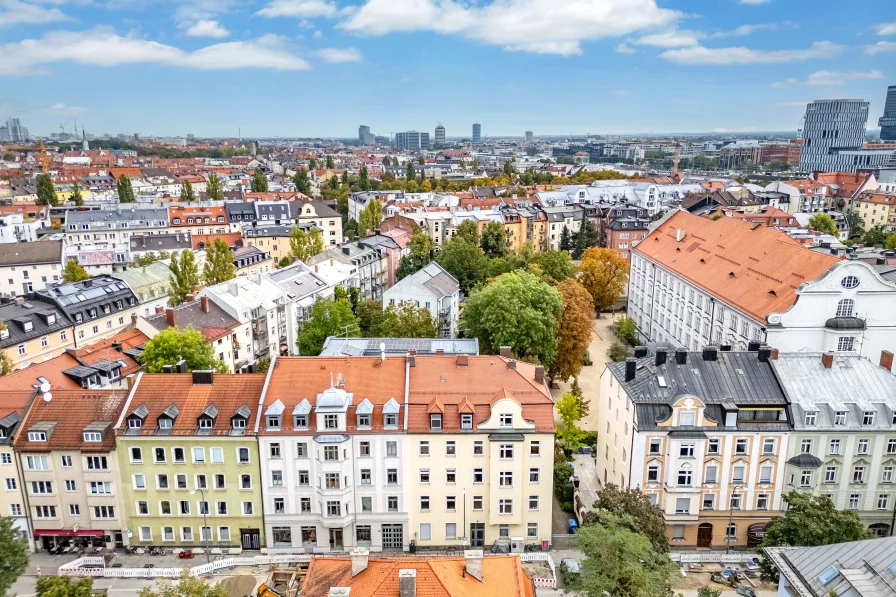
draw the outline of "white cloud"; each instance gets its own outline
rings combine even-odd
[[[48,73],[46,65],[58,62],[69,62],[102,67],[111,67],[126,64],[161,64],[214,70],[244,68],[261,68],[281,70],[302,70],[310,68],[308,62],[290,52],[282,39],[275,36],[266,36],[253,40],[215,44],[190,52],[171,46],[135,37],[123,37],[104,27],[83,32],[56,31],[45,34],[41,39],[27,39],[0,46],[0,76]]]
[[[759,5],[764,4],[770,1],[771,0],[740,0],[738,1],[742,4],[753,5]]]
[[[881,36],[892,35],[896,35],[896,21],[891,23],[887,23],[881,24],[876,27],[876,33]]]
[[[873,45],[865,47],[865,52],[872,55],[882,52],[887,52],[896,51],[896,42],[879,42]]]
[[[323,37],[323,33],[319,30],[314,32],[313,37],[315,39],[322,39]]]
[[[673,48],[697,45],[703,34],[693,31],[673,29],[665,32],[647,35],[635,40],[636,43],[658,47],[667,48]]]
[[[0,0],[0,27],[21,24],[41,24],[62,21],[73,20],[57,8],[47,8],[25,3],[18,0]]]
[[[784,29],[792,29],[796,28],[796,24],[789,21],[785,21],[780,23],[771,23],[749,24],[742,25],[732,30],[717,32],[707,36],[711,38],[738,37],[743,37],[748,36],[757,31],[772,31]]]
[[[229,36],[229,31],[216,20],[201,20],[198,21],[187,29],[187,35],[195,37],[200,37],[223,38]]]
[[[631,54],[637,53],[637,50],[633,48],[624,42],[617,45],[615,49],[616,53]]]
[[[44,111],[61,115],[80,115],[89,112],[89,109],[84,107],[69,106],[63,103],[57,103],[47,107]]]
[[[660,54],[661,58],[680,64],[709,65],[754,64],[765,64],[782,63],[819,58],[829,58],[842,52],[843,46],[827,41],[813,43],[809,48],[793,50],[757,50],[744,47],[710,48],[697,45],[685,48],[669,50]]]
[[[255,13],[255,15],[274,18],[279,17],[311,18],[320,17],[331,17],[335,16],[337,12],[337,8],[335,4],[332,0],[274,0],[266,6]]]
[[[354,48],[325,48],[315,52],[315,54],[325,62],[332,63],[359,62],[362,60],[362,56],[360,52]]]
[[[872,80],[883,79],[883,74],[879,71],[874,70],[867,72],[846,72],[818,71],[809,75],[805,81],[801,81],[794,78],[789,78],[772,84],[778,87],[788,86],[798,84],[802,85],[823,86],[836,86],[850,81],[863,80]]]
[[[582,54],[581,42],[595,39],[620,36],[668,27],[683,15],[679,12],[658,7],[655,0],[509,0],[494,0],[480,5],[459,0],[367,0],[364,4],[352,11],[338,24],[342,29],[368,35],[383,35],[395,32],[430,31],[441,34],[455,34],[488,44],[502,46],[507,50],[566,55]]]
[[[180,27],[188,27],[195,21],[207,19],[212,19],[217,15],[229,12],[236,4],[237,0],[185,0],[175,11],[174,16]]]
[[[298,27],[301,29],[311,29],[315,26],[314,25],[311,21],[307,20],[303,20],[299,22]]]

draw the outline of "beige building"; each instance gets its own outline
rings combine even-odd
[[[63,311],[55,306],[32,300],[26,301],[24,297],[19,297],[0,304],[0,351],[4,351],[15,369],[20,369],[47,361],[62,354],[66,349],[75,346],[74,326]]]
[[[0,515],[12,518],[15,528],[30,544],[32,530],[23,490],[23,481],[20,473],[16,454],[13,449],[13,439],[28,406],[34,394],[34,390],[0,392],[0,425],[0,474],[3,484],[0,493]]]
[[[45,550],[57,545],[110,549],[123,544],[125,530],[121,483],[113,427],[127,397],[125,390],[51,390],[47,383],[34,399],[16,433],[14,445],[23,483],[25,504],[33,523],[33,549]]]
[[[308,202],[296,201],[290,202],[290,211],[298,226],[309,225],[322,231],[324,247],[335,246],[343,241],[342,223],[341,214],[321,201],[313,200]]]

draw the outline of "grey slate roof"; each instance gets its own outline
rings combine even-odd
[[[410,276],[439,298],[452,295],[459,292],[459,283],[454,277],[434,261],[427,265]]]
[[[785,547],[767,548],[766,552],[791,586],[789,594],[800,597],[825,597],[830,594],[835,594],[839,597],[891,597],[896,595],[896,537],[881,538],[812,547]]]
[[[130,249],[137,252],[148,251],[180,251],[186,249],[192,249],[192,244],[190,232],[179,232],[173,233],[154,235],[143,235],[131,236],[130,241]]]
[[[0,266],[8,266],[53,263],[59,264],[61,268],[63,244],[61,240],[42,240],[37,242],[19,243],[0,243]]]
[[[77,321],[77,314],[80,314],[84,322],[106,315],[103,311],[104,306],[109,308],[109,315],[126,310],[138,302],[136,296],[124,282],[108,275],[99,275],[84,281],[56,286],[35,292],[34,298],[46,304],[54,305],[65,312],[72,321]],[[96,317],[90,318],[88,309],[97,309]]]
[[[89,210],[66,210],[66,225],[73,224],[110,222],[140,222],[147,221],[154,225],[161,221],[168,222],[169,218],[168,210],[164,208],[152,208],[134,209],[121,208],[117,209]]]
[[[0,348],[11,346],[63,329],[71,327],[73,322],[60,310],[51,305],[35,300],[26,300],[21,306],[14,301],[6,304],[0,304],[0,320],[6,323],[9,334],[8,338],[0,340]],[[47,315],[52,313],[56,315],[56,322],[52,324],[47,324]],[[30,332],[26,332],[23,325],[25,321],[31,321],[33,328]]]
[[[269,275],[271,280],[286,292],[289,300],[297,300],[326,288],[327,286],[326,282],[316,274],[308,266],[301,262],[297,262],[285,268],[277,269]]]
[[[326,339],[320,356],[380,356],[380,343],[385,344],[386,355],[406,355],[409,350],[414,349],[417,355],[435,355],[437,350],[443,350],[445,355],[479,355],[478,339],[431,339],[409,338],[346,338],[331,336]]]

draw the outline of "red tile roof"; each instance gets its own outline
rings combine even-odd
[[[35,452],[55,450],[73,450],[107,452],[115,449],[115,442],[113,428],[126,401],[128,390],[79,390],[55,390],[51,392],[52,399],[48,402],[40,395],[36,396],[17,432],[13,446],[20,451]],[[83,432],[91,424],[107,424],[105,428],[97,430],[102,432],[102,442],[84,442]],[[46,442],[29,441],[28,431],[36,426],[53,428],[47,432],[48,438]]]
[[[141,366],[131,357],[123,352],[135,348],[148,342],[149,337],[139,330],[131,329],[119,333],[111,337],[78,349],[69,349],[69,353],[73,355],[85,364],[91,365],[101,360],[116,361],[121,361],[125,363],[125,367],[121,371],[121,376],[124,377],[140,370]],[[121,351],[117,350],[112,346],[116,343],[121,343]]]
[[[32,390],[40,385],[38,377],[46,378],[53,389],[67,389],[76,390],[80,389],[80,385],[62,372],[68,369],[80,365],[78,361],[68,353],[64,353],[57,357],[13,372],[2,378],[2,384],[3,390]]]
[[[237,245],[242,239],[240,232],[232,232],[234,233],[211,234],[192,234],[191,238],[194,250],[199,250],[201,245],[206,248],[214,243],[216,239],[220,238],[222,240],[230,247],[238,246]]]

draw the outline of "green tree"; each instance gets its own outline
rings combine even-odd
[[[37,192],[37,198],[36,203],[40,205],[58,206],[58,199],[56,194],[54,185],[49,175],[42,174],[37,176],[37,182],[36,186]]]
[[[630,522],[608,513],[600,525],[585,525],[576,533],[576,543],[585,556],[582,563],[581,580],[584,594],[588,597],[602,597],[609,595],[616,597],[672,597],[671,581],[679,571],[666,554],[654,550],[648,537],[630,529]]]
[[[865,245],[870,246],[883,246],[886,242],[888,236],[882,224],[877,224],[865,232],[862,240]]]
[[[369,191],[371,187],[368,170],[367,166],[362,164],[359,171],[358,185],[362,191]]]
[[[85,203],[81,192],[80,187],[77,181],[74,181],[71,197],[71,201],[78,207],[82,207]]]
[[[571,511],[574,497],[574,488],[570,478],[574,473],[574,469],[569,463],[559,460],[555,462],[553,470],[553,482],[555,494],[562,507],[565,511]]]
[[[160,579],[157,583],[157,589],[154,590],[150,587],[145,587],[138,592],[138,597],[230,597],[230,593],[224,583],[213,585],[201,577],[192,577],[185,571],[181,577],[175,582],[169,579]]]
[[[253,177],[250,183],[251,192],[268,192],[269,186],[267,178],[260,169],[256,168],[254,172]]]
[[[562,297],[563,308],[559,325],[557,354],[548,371],[551,380],[565,381],[572,377],[577,377],[583,366],[584,358],[592,337],[592,321],[594,313],[594,305],[591,296],[579,282],[573,278],[568,278],[556,286]]]
[[[503,169],[504,174],[509,178],[513,179],[512,178],[516,171],[512,163],[513,162],[509,160],[504,162]]]
[[[86,280],[90,277],[86,270],[75,260],[72,259],[67,262],[64,269],[62,277],[63,281],[70,283],[78,282]]]
[[[312,192],[311,189],[311,183],[307,172],[304,168],[300,167],[292,179],[297,191],[298,192],[310,197]]]
[[[294,259],[306,263],[312,257],[320,253],[324,250],[324,243],[321,231],[317,228],[313,228],[307,233],[298,226],[295,226],[290,233],[290,240],[291,254]]]
[[[54,576],[42,576],[37,579],[35,587],[37,597],[92,597],[93,593],[93,577],[88,577],[76,579],[66,576]]]
[[[616,320],[613,324],[613,327],[617,335],[624,340],[631,346],[636,346],[640,344],[638,337],[637,328],[634,318],[624,317]]]
[[[884,247],[885,249],[890,250],[896,249],[896,233],[892,233],[891,235],[887,237]]]
[[[224,199],[223,187],[221,181],[216,172],[212,171],[208,177],[206,188],[206,193],[209,199],[219,201]]]
[[[353,335],[359,330],[359,320],[352,311],[350,302],[346,299],[336,300],[318,298],[311,308],[311,313],[309,318],[300,329],[297,343],[300,355],[305,356],[319,356],[327,337],[346,334]]]
[[[360,211],[358,225],[359,236],[364,237],[368,231],[377,229],[383,219],[383,211],[382,204],[375,198],[370,200],[366,206]]]
[[[126,174],[121,174],[117,182],[117,193],[120,203],[134,203],[136,200],[132,185],[130,179]]]
[[[549,367],[555,356],[558,342],[557,331],[560,316],[562,312],[562,300],[559,291],[527,272],[520,270],[501,275],[482,288],[475,289],[466,301],[461,326],[469,336],[478,338],[483,352],[494,354],[503,346],[509,346],[520,359],[537,361]]]
[[[845,213],[845,217],[846,223],[849,229],[849,239],[855,239],[861,237],[864,229],[864,219],[855,211],[850,210]]]
[[[335,168],[335,166],[333,158],[331,155],[326,155],[325,160],[326,168],[331,170]]]
[[[480,240],[480,245],[486,255],[490,258],[504,257],[507,252],[507,233],[506,229],[501,222],[493,221],[489,221],[483,228]]]
[[[382,162],[383,166],[388,166],[392,165],[392,162],[389,155],[383,157]]]
[[[579,231],[575,234],[572,249],[572,258],[577,260],[581,259],[583,253],[587,249],[593,246],[597,243],[597,231],[594,226],[588,218],[584,217]]]
[[[180,361],[185,360],[188,371],[199,370],[213,370],[223,373],[228,371],[227,366],[221,361],[215,358],[214,348],[211,344],[207,344],[201,332],[192,327],[181,330],[173,327],[161,331],[146,343],[145,350],[139,359],[144,371],[150,373],[162,373],[164,365],[174,365]]]
[[[839,234],[835,220],[829,215],[819,212],[809,218],[809,227],[817,232],[838,237]]]
[[[16,160],[16,158],[15,154],[8,152],[3,154],[2,159],[7,162],[12,162]]]
[[[867,539],[873,536],[855,512],[851,510],[838,510],[827,496],[792,491],[782,496],[785,503],[782,514],[768,522],[765,529],[766,534],[759,551],[763,554],[760,562],[763,578],[777,582],[778,572],[765,554],[764,549],[769,547],[786,546],[815,546],[849,542]]]
[[[767,170],[771,172],[779,172],[786,171],[792,169],[791,165],[785,161],[781,160],[774,160],[767,166]]]
[[[0,376],[4,376],[7,375],[13,371],[14,366],[11,359],[5,351],[0,350]],[[6,329],[4,326],[0,329]]]
[[[425,165],[425,159],[422,155],[418,157],[418,164],[421,165]]]
[[[169,305],[176,307],[184,302],[187,294],[193,293],[200,285],[199,271],[194,252],[189,249],[184,249],[180,254],[180,260],[176,252],[171,256],[169,282]]]
[[[412,161],[408,160],[406,168],[406,180],[409,182],[416,180],[416,173],[414,165]]]
[[[698,588],[697,593],[697,597],[721,597],[722,593],[720,589],[713,588],[708,585],[703,587]]]
[[[29,562],[27,545],[15,527],[13,519],[5,516],[0,518],[0,595],[6,596],[9,589],[19,576],[23,574]]]
[[[308,164],[308,169],[312,171],[317,169],[318,167],[318,163],[316,159],[314,158],[310,158]]]
[[[402,257],[396,275],[399,280],[420,270],[432,261],[435,255],[436,244],[427,234],[420,232],[416,232],[412,236],[408,244],[408,254]]]
[[[638,489],[621,488],[613,483],[607,483],[597,491],[597,499],[593,505],[596,510],[597,523],[608,514],[618,517],[630,517],[631,523],[630,530],[646,536],[650,541],[654,550],[660,553],[665,553],[669,551],[669,544],[665,532],[665,524],[662,511],[659,506],[651,504],[649,497]]]
[[[357,316],[359,321],[359,335],[362,337],[376,337],[380,330],[381,323],[385,318],[385,314],[381,301],[370,299],[366,299],[359,302],[355,310]]]
[[[461,292],[467,296],[476,285],[485,280],[488,272],[489,262],[483,251],[477,245],[456,236],[447,242],[437,256],[437,262],[454,277],[458,280]]]
[[[191,183],[189,180],[184,180],[181,186],[180,197],[181,202],[191,202],[196,200],[195,192]]]
[[[598,314],[603,311],[609,310],[619,299],[627,284],[629,267],[628,261],[612,249],[592,247],[584,251],[579,269],[580,273],[580,281],[592,296]]]
[[[397,305],[391,305],[385,310],[383,318],[374,335],[380,337],[409,338],[434,338],[438,336],[437,324],[428,309],[424,307],[419,307],[414,303],[407,300]]]
[[[557,430],[556,435],[559,442],[568,450],[575,450],[584,444],[586,433],[578,426],[578,422],[583,416],[581,409],[581,401],[569,391],[560,398],[556,405],[557,412],[561,420],[561,424]]]
[[[456,228],[455,233],[452,238],[462,239],[479,246],[479,237],[478,228],[476,222],[468,219],[461,222],[461,224]]]
[[[236,268],[233,261],[233,256],[229,246],[221,238],[216,238],[213,244],[206,249],[206,258],[203,270],[203,278],[206,285],[211,286],[226,281],[230,280],[236,277]]]
[[[693,168],[697,169],[706,170],[713,170],[717,168],[717,162],[712,158],[706,156],[706,155],[701,154],[694,157],[691,161]]]
[[[551,250],[534,253],[532,259],[532,263],[537,264],[545,276],[555,282],[560,282],[575,275],[575,268],[572,263],[571,257],[568,252]]]
[[[261,374],[267,373],[270,366],[271,361],[271,357],[265,357],[258,360],[255,365],[255,373],[263,373]]]
[[[573,239],[568,227],[564,225],[561,234],[559,245],[559,250],[570,252],[573,248]]]
[[[351,286],[348,290],[348,296],[351,307],[353,312],[357,313],[357,308],[360,302],[360,289],[355,286]]]

